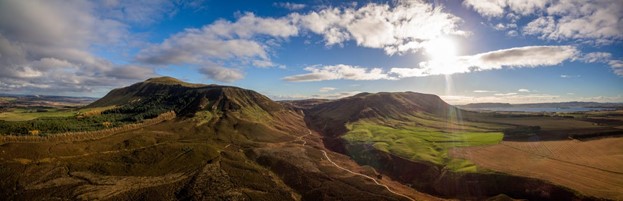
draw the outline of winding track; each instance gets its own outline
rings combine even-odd
[[[381,183],[376,179],[367,175],[365,175],[360,173],[354,172],[335,163],[329,156],[325,150],[320,150],[323,154],[326,159],[334,166],[338,168],[348,172],[352,174],[366,178],[372,180],[376,185],[384,187],[386,189],[390,192],[394,194],[409,199],[407,200],[416,201],[413,199],[403,194],[396,192],[392,190],[386,185]],[[303,142],[303,146],[304,144],[305,146],[306,142],[303,138],[304,136],[312,134],[311,130],[309,128],[308,130],[308,134],[299,137],[297,141],[299,140]]]

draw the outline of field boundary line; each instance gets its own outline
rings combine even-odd
[[[502,143],[500,143],[501,145],[526,153],[533,155],[534,155],[552,160],[553,160],[569,164],[593,169],[610,173],[616,174],[623,175],[623,172],[618,172],[610,170],[600,168],[582,164],[568,161],[551,157],[536,153],[525,150],[509,145]]]

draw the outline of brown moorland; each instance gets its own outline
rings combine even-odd
[[[337,199],[354,200],[441,200],[384,177],[375,179],[377,173],[359,165],[347,157],[325,149],[320,135],[307,129],[301,111],[288,109],[253,91],[232,87],[177,84],[175,80],[163,79],[164,83],[154,79],[114,91],[97,103],[101,106],[120,105],[143,100],[155,92],[166,92],[198,98],[187,106],[181,104],[178,117],[153,125],[93,138],[46,141],[18,140],[0,143],[0,197],[7,200],[36,200],[49,199],[72,200],[333,200]]]
[[[452,156],[467,159],[482,167],[519,176],[528,177],[546,180],[555,184],[565,186],[575,190],[583,194],[617,200],[623,200],[623,138],[604,138],[589,141],[569,140],[529,142],[503,142],[499,144],[490,146],[458,148],[450,151]]]

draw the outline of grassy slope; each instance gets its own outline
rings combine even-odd
[[[440,121],[436,121],[419,117],[412,117],[409,121],[387,120],[382,121],[372,120],[362,120],[349,124],[347,127],[350,131],[342,137],[350,143],[359,143],[370,144],[375,148],[382,151],[387,152],[412,160],[426,161],[443,166],[452,171],[459,172],[474,172],[483,171],[467,160],[461,159],[451,158],[448,153],[451,148],[498,144],[502,139],[504,135],[500,132],[491,132],[485,128],[489,125],[482,124],[464,123],[460,124]]]

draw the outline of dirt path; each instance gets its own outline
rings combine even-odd
[[[376,184],[385,188],[390,192],[394,194],[408,199],[412,201],[416,201],[415,200],[403,194],[398,193],[392,190],[386,185],[383,184],[379,182],[375,179],[371,177],[360,173],[354,172],[350,170],[340,166],[331,160],[326,151],[322,150],[321,150],[327,160],[336,167],[343,170],[355,175],[359,176],[364,177],[371,180]]]
[[[398,196],[399,196],[409,199],[407,200],[416,201],[413,199],[403,194],[396,192],[392,190],[386,185],[381,183],[376,179],[367,175],[366,175],[352,171],[337,164],[331,159],[325,150],[320,150],[323,154],[326,159],[334,166],[338,168],[348,172],[352,174],[366,178],[372,180],[376,185],[381,186],[388,190],[390,192]],[[308,128],[308,134],[301,136],[299,136],[297,140],[294,141],[302,141],[304,146],[307,142],[302,138],[313,133]]]

